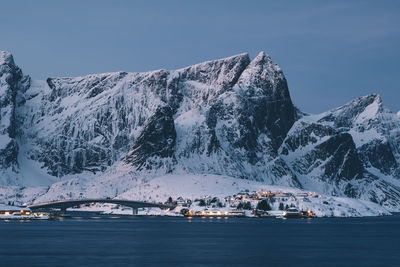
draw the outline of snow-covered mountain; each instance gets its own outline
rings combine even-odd
[[[263,51],[252,60],[245,54],[207,62],[172,71],[162,70],[140,73],[117,72],[70,78],[49,78],[45,81],[33,81],[16,66],[10,53],[0,52],[0,183],[4,186],[53,185],[48,189],[36,191],[35,198],[44,194],[57,198],[98,194],[114,197],[128,192],[137,185],[138,179],[150,180],[156,177],[171,177],[164,174],[186,175],[204,175],[204,179],[217,175],[257,181],[265,184],[287,186],[308,189],[323,193],[374,201],[392,210],[400,210],[400,118],[385,108],[378,94],[357,99],[339,108],[317,115],[307,115],[297,110],[291,100],[286,79],[281,69]]]
[[[380,95],[371,95],[361,97],[339,108],[317,115],[310,115],[302,117],[293,126],[280,149],[280,154],[296,175],[303,187],[336,195],[345,195],[349,197],[371,200],[385,206],[399,208],[399,182],[400,176],[399,172],[400,156],[400,121],[398,117],[383,106]]]

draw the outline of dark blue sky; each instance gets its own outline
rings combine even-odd
[[[163,68],[174,69],[208,60],[220,58],[248,51],[253,59],[262,49],[282,67],[287,78],[294,103],[305,112],[320,112],[343,104],[357,97],[371,93],[379,93],[388,107],[394,111],[400,110],[399,64],[400,60],[400,1],[205,1],[69,1],[9,1],[0,3],[0,49],[11,51],[18,65],[35,79],[44,79],[50,76],[73,76],[112,71],[144,71]]]

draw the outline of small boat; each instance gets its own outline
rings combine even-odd
[[[270,210],[272,211],[268,211],[268,214],[272,216],[272,217],[279,218],[286,218],[285,216],[286,212],[281,210]]]
[[[292,207],[288,209],[284,212],[283,211],[283,216],[287,218],[299,218],[301,217],[301,213],[300,212],[297,208]]]
[[[253,213],[254,215],[259,217],[260,218],[274,218],[277,216],[267,211],[261,210],[254,210]]]
[[[232,210],[228,211],[227,216],[230,217],[246,217],[245,213],[244,212],[244,211],[233,209],[235,210]]]
[[[38,220],[48,220],[52,218],[47,214],[41,213],[34,213],[35,219]]]

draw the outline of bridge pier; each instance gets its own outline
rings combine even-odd
[[[138,213],[138,208],[132,208],[132,215],[137,215]]]

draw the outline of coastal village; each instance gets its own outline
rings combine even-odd
[[[308,209],[304,210],[299,208],[299,202],[310,202],[309,198],[323,198],[320,194],[310,192],[306,193],[277,192],[265,191],[256,191],[250,192],[247,190],[221,199],[217,197],[209,196],[193,199],[186,199],[179,197],[175,200],[170,197],[164,204],[176,206],[176,208],[171,210],[161,210],[157,208],[142,208],[134,215],[154,215],[196,217],[267,217],[290,218],[299,218],[304,217],[308,218],[315,217],[313,211]],[[17,206],[9,204],[9,205],[2,204],[0,207],[0,218],[10,219],[14,216],[19,219],[23,219],[24,215],[30,219],[34,218],[29,209],[25,205]],[[122,207],[119,205],[111,205],[110,211],[103,211],[102,214],[119,214],[123,215],[127,213],[131,215],[131,209]],[[110,206],[106,204],[101,205],[94,203],[90,203],[72,208],[71,210],[85,210],[89,211],[96,207]]]
[[[50,219],[56,217],[71,217],[68,213],[81,212],[89,212],[100,215],[141,216],[174,216],[191,218],[195,217],[212,218],[244,217],[257,218],[302,218],[325,217],[347,217],[362,216],[369,212],[374,215],[368,205],[356,205],[347,198],[343,198],[328,196],[324,196],[318,193],[299,190],[288,191],[280,190],[261,190],[255,191],[246,190],[224,197],[220,197],[208,195],[196,198],[170,197],[164,202],[156,202],[142,201],[141,203],[153,205],[163,205],[163,207],[154,207],[134,208],[121,204],[111,203],[117,201],[128,201],[130,200],[105,198],[101,203],[94,201],[87,201],[87,203],[76,205],[70,205],[68,209],[50,209],[38,212],[30,210],[28,203],[1,203],[0,208],[0,219],[10,220],[11,219]],[[83,199],[70,200],[68,199],[63,199],[58,202],[86,201]],[[377,215],[390,215],[389,213],[381,212]]]
[[[169,198],[166,203],[173,203],[177,205],[174,211],[176,213],[178,212],[184,216],[189,217],[267,217],[290,218],[297,218],[304,217],[308,218],[315,217],[314,211],[307,209],[302,209],[298,206],[300,202],[311,202],[309,198],[316,198],[321,199],[322,195],[310,192],[306,193],[296,193],[277,191],[279,192],[263,191],[256,191],[250,192],[247,190],[221,199],[217,197],[207,196],[193,200],[179,197],[175,200]]]

